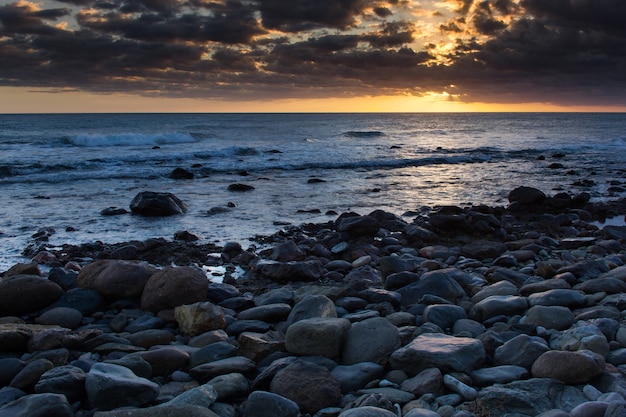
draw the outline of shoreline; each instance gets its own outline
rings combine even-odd
[[[14,266],[0,278],[0,362],[0,417],[51,404],[65,417],[152,416],[214,416],[256,416],[260,407],[277,416],[426,416],[483,417],[513,413],[530,416],[602,416],[610,408],[616,417],[626,410],[626,326],[620,323],[626,307],[626,226],[597,227],[591,223],[626,214],[626,198],[606,203],[589,203],[584,196],[561,193],[550,197],[535,189],[521,187],[509,193],[509,207],[436,207],[416,213],[411,223],[381,209],[368,214],[344,213],[330,222],[287,227],[272,235],[250,238],[258,244],[244,250],[239,243],[198,244],[187,231],[170,241],[162,238],[111,244],[96,242],[41,251],[35,245],[26,255],[37,263]],[[125,387],[113,398],[98,394],[105,385]],[[219,282],[207,283],[207,273]]]

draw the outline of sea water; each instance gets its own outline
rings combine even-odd
[[[411,220],[410,213],[425,206],[482,204],[507,206],[507,192],[520,185],[535,187],[549,194],[589,192],[594,202],[624,197],[626,185],[626,114],[552,113],[465,113],[461,114],[72,114],[0,115],[0,272],[23,259],[20,254],[41,228],[53,229],[49,246],[98,241],[110,243],[159,237],[171,239],[176,231],[187,230],[210,242],[247,241],[251,236],[272,234],[284,225],[334,220],[339,212],[353,211],[363,215],[380,208]],[[164,218],[145,218],[133,215],[103,216],[100,211],[109,207],[129,208],[130,200],[141,191],[172,192],[189,206],[188,214]],[[195,174],[192,180],[176,180],[169,177],[175,168],[183,168]],[[235,182],[254,186],[250,192],[230,192],[227,187]]]

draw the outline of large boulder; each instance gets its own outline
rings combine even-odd
[[[99,260],[88,265],[81,270],[78,276],[78,285],[82,288],[94,290],[105,297],[113,299],[138,298],[140,297],[148,280],[157,270],[157,269],[143,262],[136,262],[121,260]]]
[[[339,356],[347,333],[351,326],[350,321],[343,318],[318,318],[320,317],[301,320],[288,327],[286,334],[285,346],[287,351],[299,355],[319,355],[331,358],[335,358]]]
[[[187,304],[191,304],[205,300],[207,295],[209,281],[204,273],[199,269],[192,267],[178,267],[168,266],[151,276],[145,286],[141,299],[141,308],[145,310],[156,311],[174,308],[181,305]]]
[[[342,352],[343,363],[347,365],[363,362],[371,362],[383,365],[387,363],[390,354],[395,350],[400,347],[401,342],[398,328],[392,324],[387,319],[379,317],[368,319],[353,324],[347,333]]]
[[[552,350],[544,353],[533,363],[531,371],[534,378],[549,378],[559,380],[569,385],[582,384],[601,374],[604,370],[605,366],[605,359],[600,355],[588,350],[584,350],[572,352],[566,351],[556,351]]]
[[[511,191],[508,196],[509,203],[519,203],[525,205],[534,205],[543,203],[547,198],[545,194],[541,191],[537,189],[530,187],[521,186]]]
[[[170,193],[162,193],[145,191],[137,194],[131,202],[130,205],[131,213],[140,215],[152,217],[167,216],[186,213],[188,210],[188,206],[176,196]]]
[[[302,412],[313,414],[319,410],[326,407],[335,407],[339,405],[341,398],[341,390],[339,382],[335,379],[325,367],[300,360],[297,361],[278,371],[274,377],[270,385],[271,392],[280,395],[293,401],[297,404]]]
[[[399,369],[414,375],[427,368],[435,367],[445,371],[454,371],[468,373],[484,363],[486,353],[483,345],[480,340],[470,338],[449,336],[441,334],[424,334],[415,338],[407,345],[393,352],[390,358],[390,364],[393,369]]]
[[[90,370],[86,377],[85,386],[90,404],[95,408],[102,410],[110,410],[121,407],[128,406],[141,406],[150,402],[156,398],[159,392],[159,385],[147,379],[136,376],[131,370],[122,366],[108,363],[96,363]]]
[[[37,311],[49,306],[60,298],[64,292],[62,288],[53,282],[41,277],[32,275],[15,275],[0,280],[0,316],[10,315],[19,316]]]
[[[0,408],[0,417],[75,417],[72,408],[65,396],[58,394],[47,393],[39,394],[27,395],[13,401]]]

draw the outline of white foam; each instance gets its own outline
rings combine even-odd
[[[69,138],[70,143],[77,146],[90,147],[121,146],[147,145],[151,146],[182,143],[189,143],[197,141],[189,133],[160,133],[150,134],[128,133],[120,133],[118,134],[80,134]]]

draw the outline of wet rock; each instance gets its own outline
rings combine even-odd
[[[120,260],[99,260],[88,265],[81,270],[77,279],[78,285],[82,288],[94,290],[105,297],[113,299],[138,298],[142,294],[144,287],[148,280],[157,270],[157,269],[142,262],[135,262]]]
[[[469,338],[448,336],[440,334],[425,334],[417,337],[408,345],[397,350],[390,356],[390,363],[393,369],[401,369],[411,374],[415,374],[427,368],[434,367],[447,371],[469,372],[482,365],[485,359],[485,350],[482,343],[478,340]]]
[[[345,337],[342,352],[342,362],[347,365],[363,362],[371,362],[385,365],[390,354],[400,347],[400,335],[397,327],[384,318],[371,318],[352,324]]]
[[[339,357],[347,333],[351,325],[349,321],[344,318],[312,318],[299,321],[289,326],[286,333],[285,346],[288,352],[300,355],[319,355],[331,358]]]
[[[481,387],[490,386],[496,384],[505,384],[519,380],[527,379],[530,374],[528,370],[524,367],[513,365],[501,365],[492,367],[482,368],[471,372],[470,375],[474,384]]]
[[[354,236],[374,236],[380,228],[380,223],[374,218],[370,216],[352,216],[338,219],[337,223],[338,225],[338,231],[347,233]]]
[[[302,412],[309,413],[314,413],[323,408],[339,405],[341,397],[341,391],[339,382],[334,378],[326,368],[306,361],[298,360],[283,369],[279,370],[274,377],[270,385],[270,391],[292,400],[297,404]]]
[[[418,303],[423,296],[428,295],[434,295],[442,298],[454,304],[459,299],[465,295],[463,288],[459,284],[453,277],[455,271],[453,268],[423,273],[419,280],[396,290],[401,296],[401,304],[406,307]]]
[[[153,372],[153,376],[169,376],[175,371],[183,368],[188,364],[190,357],[189,353],[173,345],[171,346],[163,346],[145,351],[140,351],[135,353],[131,353],[131,355],[137,356],[145,360],[151,365]]]
[[[280,395],[264,391],[256,391],[251,393],[247,400],[244,412],[243,417],[297,417],[299,414],[299,409],[298,404],[291,400]]]
[[[512,296],[501,296],[495,295],[486,298],[473,306],[470,311],[469,317],[477,321],[482,322],[493,317],[500,315],[513,315],[525,312],[528,307],[528,303],[526,297]]]
[[[268,260],[261,260],[255,264],[255,270],[260,274],[279,282],[298,281],[316,281],[322,277],[323,273],[320,262],[315,260],[298,262],[297,261],[285,262],[280,262]]]
[[[530,187],[521,186],[516,188],[509,193],[508,197],[509,203],[519,203],[525,205],[537,205],[543,203],[547,198],[545,194],[541,191],[537,189]]]
[[[68,401],[65,396],[58,394],[46,393],[44,394],[37,394],[27,395],[9,403],[0,408],[0,417],[74,417],[74,413]]]
[[[331,374],[339,383],[343,394],[353,392],[365,387],[370,382],[383,376],[385,370],[383,366],[372,362],[361,362],[350,365],[339,365],[334,367],[331,371]]]
[[[169,177],[173,179],[182,180],[194,179],[194,174],[191,172],[183,168],[177,167],[171,172]]]
[[[605,361],[603,357],[591,351],[585,350],[573,352],[552,350],[544,353],[533,363],[531,371],[534,378],[550,378],[562,381],[567,384],[577,384],[586,383],[603,372],[605,365]]]
[[[423,320],[429,322],[433,323],[443,329],[451,329],[456,321],[463,319],[467,319],[467,315],[465,311],[462,307],[455,305],[450,305],[436,304],[427,306],[423,314]]]
[[[115,408],[126,406],[141,406],[147,404],[157,397],[159,390],[158,384],[137,376],[127,368],[118,365],[102,363],[95,363],[86,376],[85,387],[90,404],[94,407],[103,410],[111,410]]]
[[[335,304],[327,297],[323,295],[307,295],[294,306],[287,319],[287,324],[290,325],[298,321],[305,319],[317,317],[326,318],[336,318],[337,314]]]
[[[150,277],[146,283],[141,298],[141,305],[142,309],[152,311],[157,311],[175,307],[187,304],[191,304],[205,300],[208,287],[208,280],[203,272],[194,267],[172,267],[170,266],[162,269]]]
[[[431,393],[436,395],[443,394],[444,389],[443,380],[443,375],[439,368],[427,368],[420,372],[412,378],[407,379],[401,383],[400,388],[403,390],[411,393],[420,398],[423,394]]]
[[[525,334],[521,334],[507,341],[495,350],[494,357],[494,364],[499,365],[515,365],[529,370],[536,359],[544,353],[550,350],[550,348],[545,340],[536,336],[530,336]]]
[[[173,194],[169,193],[164,193],[145,191],[137,194],[130,203],[131,213],[151,217],[156,217],[176,215],[185,213],[189,210],[186,204]]]
[[[397,417],[397,414],[393,412],[386,409],[373,406],[363,406],[360,407],[349,409],[341,412],[338,417]]]
[[[28,275],[14,275],[0,280],[0,316],[9,315],[20,315],[35,312],[49,306],[60,298],[64,292],[62,288],[56,284],[44,278],[38,276]]]
[[[231,184],[228,186],[228,190],[234,192],[244,192],[251,191],[255,189],[256,188],[252,186],[247,184],[239,183],[233,183],[235,184]]]
[[[534,293],[528,296],[528,302],[531,307],[536,305],[549,306],[563,306],[571,308],[575,308],[584,306],[587,303],[583,293],[579,291],[571,289],[555,289],[539,293]]]
[[[248,374],[256,369],[256,365],[255,362],[246,357],[238,356],[219,360],[199,365],[190,370],[190,374],[195,378],[201,381],[207,381],[221,375],[235,373]]]
[[[270,304],[251,308],[243,311],[237,314],[237,319],[242,320],[257,320],[267,322],[274,322],[286,320],[291,312],[292,308],[289,304],[281,303],[277,303],[275,304]]]
[[[85,392],[84,384],[86,379],[86,373],[81,369],[71,365],[66,365],[53,368],[43,373],[34,388],[35,392],[39,394],[48,393],[61,394],[65,396],[70,403],[80,401],[84,398]]]
[[[238,351],[237,347],[226,341],[219,341],[203,347],[191,354],[189,365],[192,368],[199,365],[227,358],[236,356]]]
[[[225,329],[227,324],[223,310],[217,306],[209,302],[200,302],[186,305],[182,305],[175,307],[174,312],[176,320],[182,333],[188,336],[196,336],[214,330]]]
[[[549,306],[535,305],[528,310],[523,320],[524,324],[530,324],[536,326],[541,326],[547,329],[564,330],[570,327],[574,321],[574,316],[569,308],[560,306]]]

